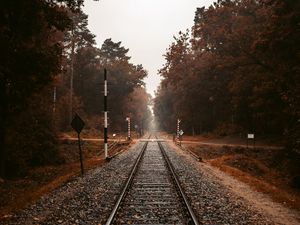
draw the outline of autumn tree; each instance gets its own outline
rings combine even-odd
[[[57,87],[58,105],[69,105],[68,110],[65,109],[58,111],[59,121],[58,125],[60,130],[66,130],[69,126],[71,120],[75,111],[78,111],[79,106],[78,104],[81,100],[79,97],[83,91],[83,77],[85,74],[85,69],[89,66],[91,69],[91,63],[97,55],[97,49],[95,46],[95,35],[92,34],[88,28],[88,16],[81,11],[83,10],[77,10],[76,12],[68,10],[67,13],[71,21],[69,29],[65,30],[64,35],[63,47],[62,73],[57,76]],[[94,55],[90,55],[93,51]]]
[[[114,42],[110,39],[104,40],[104,42],[100,50],[100,64],[101,68],[107,68],[108,72],[108,81],[109,87],[108,104],[109,112],[110,124],[112,128],[118,130],[122,130],[126,129],[124,122],[126,117],[132,113],[134,113],[124,109],[131,107],[123,107],[127,104],[130,104],[130,95],[134,92],[135,88],[138,88],[144,86],[142,79],[146,77],[147,73],[143,68],[142,65],[135,65],[129,62],[130,58],[127,54],[129,50],[122,46],[121,47],[121,42]]]
[[[125,101],[124,107],[123,109],[126,114],[130,116],[131,120],[131,122],[133,125],[135,130],[141,135],[143,135],[145,130],[148,128],[152,118],[151,112],[149,108],[149,102],[151,97],[146,91],[144,87],[139,86],[139,87],[134,88],[133,92],[130,93],[128,97]]]
[[[18,115],[27,108],[29,101],[34,93],[38,92],[47,84],[51,82],[53,78],[60,70],[60,63],[62,48],[60,41],[61,34],[70,24],[70,20],[65,9],[67,7],[73,11],[80,6],[83,1],[67,0],[58,2],[56,1],[47,1],[33,0],[31,1],[2,1],[0,7],[1,16],[0,25],[1,64],[0,71],[0,93],[1,103],[0,118],[1,122],[0,135],[0,176],[5,177],[5,162],[12,153],[11,148],[11,144],[17,141],[11,139],[19,136],[7,137],[12,130],[17,131],[14,126],[17,122]],[[36,120],[36,124],[42,121]]]
[[[228,134],[231,127],[235,132],[246,131],[255,132],[260,135],[281,135],[289,130],[299,130],[298,116],[299,80],[299,73],[298,69],[299,53],[297,42],[299,35],[298,25],[299,21],[299,3],[292,1],[256,1],[252,0],[234,1],[221,0],[216,2],[208,8],[197,8],[191,36],[185,43],[191,43],[183,45],[184,35],[180,35],[170,47],[166,55],[166,66],[162,68],[161,73],[164,80],[155,100],[156,104],[161,104],[166,93],[170,93],[170,87],[175,87],[171,94],[172,99],[171,103],[166,105],[171,109],[165,110],[182,117],[184,122],[183,126],[189,127],[194,126],[193,131],[200,132],[217,130],[219,134]],[[166,123],[163,118],[169,119],[157,105],[156,110],[158,117]]]
[[[300,125],[299,121],[300,115],[300,67],[299,62],[300,58],[300,48],[298,43],[300,36],[300,31],[299,26],[300,20],[300,16],[299,12],[300,8],[300,3],[297,1],[285,1],[272,0],[268,1],[264,1],[258,13],[262,17],[261,21],[263,21],[262,29],[258,32],[256,41],[253,45],[253,47],[264,60],[264,62],[272,67],[272,84],[276,89],[279,94],[279,99],[282,109],[280,113],[284,118],[285,135],[287,140],[288,147],[299,152],[300,134]]]
[[[154,109],[153,107],[154,114],[156,118],[156,122],[159,124],[159,128],[166,131],[170,132],[174,132],[176,128],[175,129],[176,114],[173,107],[175,99],[173,98],[174,88],[172,85],[168,84],[164,84],[163,80],[157,91],[156,96],[154,100]],[[168,86],[163,86],[166,85]]]

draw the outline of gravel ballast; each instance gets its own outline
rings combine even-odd
[[[290,224],[300,224],[297,213],[283,207],[278,210],[272,201],[262,194],[251,190],[248,186],[238,181],[219,171],[217,177],[217,172],[208,165],[198,162],[188,153],[171,144],[173,147],[169,144],[165,143],[163,144],[183,187],[199,220],[204,224]],[[231,180],[230,186],[235,184],[244,187],[245,196],[249,191],[253,196],[251,202],[242,195],[238,195],[229,187],[227,183],[220,179],[220,173],[224,180]],[[253,202],[258,201],[269,201],[270,208],[272,209],[276,208],[273,213],[266,212],[265,209],[260,208]],[[273,216],[276,214],[283,214],[279,217]]]
[[[7,221],[0,221],[0,224],[104,224],[106,221],[123,185],[126,180],[133,165],[142,147],[143,143],[137,143],[135,146],[114,158],[108,163],[103,166],[87,172],[83,178],[79,177],[57,189],[42,198],[34,204],[20,212],[13,214]]]
[[[0,221],[0,224],[105,224],[108,217],[130,172],[135,160],[140,152],[144,143],[140,142],[135,145],[129,150],[117,156],[101,167],[88,171],[83,177],[79,177],[57,189],[43,197],[34,204],[23,210],[10,216],[4,220]],[[256,208],[243,198],[230,191],[219,179],[207,170],[201,168],[201,164],[195,160],[187,153],[179,149],[175,149],[166,143],[162,143],[172,163],[185,192],[198,219],[201,224],[283,224],[274,221]]]

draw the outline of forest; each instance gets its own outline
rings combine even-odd
[[[0,96],[1,100],[0,115],[0,178],[6,178],[25,175],[30,168],[50,164],[64,163],[58,153],[59,134],[71,130],[70,122],[77,112],[85,122],[86,128],[102,135],[103,121],[103,72],[105,67],[108,72],[108,90],[109,130],[115,132],[125,132],[127,127],[125,119],[129,115],[133,123],[140,128],[147,127],[151,113],[147,104],[152,101],[151,96],[147,94],[143,80],[147,75],[147,71],[140,65],[136,65],[130,62],[129,49],[122,45],[121,40],[106,39],[100,48],[96,47],[95,36],[88,28],[88,17],[82,10],[84,0],[42,0],[20,1],[13,0],[0,2],[0,44],[1,48],[0,81]],[[193,27],[185,32],[179,32],[165,54],[165,63],[158,73],[163,79],[153,101],[155,118],[161,130],[174,133],[177,119],[181,119],[181,126],[186,134],[203,134],[211,132],[221,136],[235,134],[242,136],[251,133],[264,137],[270,137],[283,140],[288,148],[299,151],[300,121],[300,75],[299,54],[300,25],[300,5],[298,1],[262,0],[219,0],[208,8],[196,8]]]
[[[205,1],[167,0],[157,1],[147,0],[2,0],[0,6],[0,224],[229,224],[300,224],[300,43],[300,0],[209,0]],[[83,131],[75,131],[76,120],[79,116],[84,122]],[[153,97],[146,91],[152,91],[160,79],[160,83]],[[208,7],[201,7],[209,2],[213,3]]]
[[[194,26],[185,32],[179,32],[165,54],[165,64],[159,71],[162,81],[154,101],[154,111],[157,122],[162,130],[175,133],[177,119],[181,120],[180,126],[188,134],[200,134],[212,132],[221,136],[236,134],[245,137],[248,132],[260,136],[283,140],[287,147],[299,152],[300,119],[300,44],[300,6],[299,1],[263,0],[219,0],[208,8],[197,8],[194,19]]]
[[[82,10],[83,0],[43,0],[19,1],[13,0],[0,2],[0,34],[1,56],[0,74],[1,78],[0,96],[1,100],[0,115],[0,178],[7,178],[24,176],[30,168],[51,164],[64,163],[58,152],[59,133],[72,130],[70,124],[74,114],[78,113],[85,123],[85,129],[98,131],[98,138],[103,137],[103,72],[105,67],[108,72],[108,85],[109,93],[108,97],[109,125],[112,132],[121,132],[127,129],[125,118],[130,115],[132,121],[140,127],[146,126],[150,112],[147,105],[150,97],[146,92],[143,80],[147,75],[147,71],[140,65],[135,65],[130,62],[129,49],[122,45],[121,41],[105,40],[100,49],[96,47],[95,36],[88,28],[88,17]]]

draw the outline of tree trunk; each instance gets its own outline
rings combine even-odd
[[[5,166],[6,154],[5,149],[6,151],[5,146],[5,130],[4,126],[1,125],[0,128],[0,178],[4,178],[5,174]],[[2,120],[1,118],[1,122],[3,122]],[[2,114],[2,112],[0,113]],[[2,115],[0,116],[2,117]]]
[[[74,25],[74,15],[72,18],[72,38],[71,59],[71,64],[70,84],[70,102],[69,121],[71,124],[71,122],[73,118],[73,86],[74,68],[74,60],[75,42]]]
[[[7,112],[6,114],[7,108],[6,89],[6,87],[4,79],[3,79],[0,84],[0,97],[1,101],[0,114],[0,178],[4,178],[5,176],[5,170],[6,152],[5,140],[6,126],[6,118]]]

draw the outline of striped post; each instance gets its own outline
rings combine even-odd
[[[181,120],[177,119],[177,140],[179,140],[179,139],[180,133],[179,135],[180,127],[180,121]]]
[[[109,157],[108,156],[108,145],[107,140],[108,142],[107,131],[107,125],[108,127],[107,118],[108,120],[107,115],[107,71],[108,70],[104,69],[104,146],[105,158]]]
[[[128,127],[128,140],[132,139],[131,138],[131,128],[130,117],[127,117]]]

